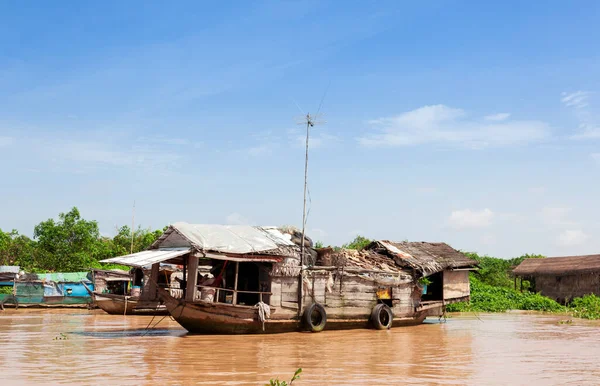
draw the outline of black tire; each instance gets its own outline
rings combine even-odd
[[[393,313],[390,307],[385,304],[381,303],[375,306],[371,314],[371,321],[376,329],[380,330],[391,329],[393,322]]]
[[[313,303],[304,310],[303,316],[302,320],[305,327],[308,331],[315,332],[319,332],[323,330],[327,322],[327,317],[326,312],[323,306],[317,303]]]

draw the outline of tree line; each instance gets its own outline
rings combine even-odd
[[[139,252],[149,247],[166,229],[158,230],[145,229],[140,227],[134,230],[127,226],[121,226],[114,237],[101,236],[97,221],[83,219],[77,207],[73,207],[69,212],[59,214],[58,219],[49,219],[38,224],[34,227],[33,239],[14,230],[7,232],[0,229],[0,265],[17,265],[27,272],[72,272],[102,267],[98,260],[129,254],[131,250],[133,233],[133,252]]]

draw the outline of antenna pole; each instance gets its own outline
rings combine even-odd
[[[302,311],[303,287],[303,275],[305,259],[305,236],[306,214],[306,206],[307,184],[308,159],[309,143],[309,139],[310,127],[314,125],[310,114],[306,114],[306,144],[305,157],[304,180],[303,205],[302,234],[300,249],[300,272],[298,284],[298,316],[300,316]]]
[[[135,210],[135,199],[133,203],[132,216],[132,222],[131,237],[131,241],[130,254],[133,254],[134,238],[134,228]]]

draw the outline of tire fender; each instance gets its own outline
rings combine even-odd
[[[303,313],[302,320],[303,324],[308,331],[315,332],[319,332],[324,329],[327,322],[327,317],[326,312],[324,308],[321,304],[316,303],[312,303],[310,306],[306,307]]]
[[[393,321],[393,313],[391,309],[388,305],[382,303],[378,303],[373,309],[371,316],[371,321],[374,327],[379,330],[383,330],[391,328]]]

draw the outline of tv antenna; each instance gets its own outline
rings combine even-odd
[[[304,177],[303,204],[302,235],[300,249],[300,273],[298,283],[298,315],[300,315],[303,296],[303,277],[305,258],[305,238],[307,215],[306,209],[307,199],[307,188],[309,146],[310,130],[316,124],[327,123],[324,121],[319,121],[321,108],[327,92],[326,88],[316,113],[313,117],[310,113],[304,113],[298,104],[294,101],[299,110],[304,114],[304,120],[298,124],[306,124],[305,154]]]

